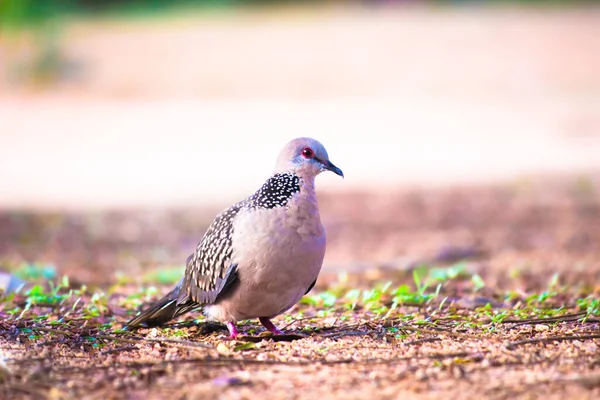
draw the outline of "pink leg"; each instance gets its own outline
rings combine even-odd
[[[230,334],[229,338],[231,339],[235,339],[239,334],[235,325],[233,322],[227,322],[226,325],[228,329]]]
[[[278,329],[270,320],[271,319],[264,317],[260,317],[262,318],[259,318],[260,323],[269,331],[276,335],[280,335],[284,333]]]

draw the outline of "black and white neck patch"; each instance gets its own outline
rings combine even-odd
[[[286,205],[293,195],[300,191],[300,180],[298,176],[292,173],[287,172],[285,173],[276,173],[265,182],[260,189],[247,199],[248,204],[251,208],[266,209],[270,209]]]

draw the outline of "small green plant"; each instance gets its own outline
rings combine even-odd
[[[586,319],[593,315],[600,315],[600,299],[592,296],[587,296],[589,297],[578,299],[576,301],[577,305],[580,310],[585,311],[587,315],[585,317]]]
[[[474,289],[476,292],[479,291],[485,287],[485,283],[482,278],[479,274],[474,274],[471,278],[472,284],[473,282]]]
[[[421,265],[413,270],[413,280],[415,284],[417,292],[420,296],[424,296],[425,292],[429,286],[425,279],[427,272],[427,266]]]
[[[427,271],[425,268],[427,278],[430,280],[436,280],[434,281],[444,282],[458,278],[468,278],[467,267],[466,263],[462,262],[448,267],[442,268],[432,268]]]

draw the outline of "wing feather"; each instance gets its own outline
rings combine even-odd
[[[190,300],[199,304],[213,304],[224,289],[228,289],[233,286],[232,280],[237,279],[236,265],[232,264],[232,255],[233,251],[232,242],[234,219],[242,208],[242,203],[238,203],[218,215],[209,227],[193,254],[188,257],[182,288],[177,301],[178,304],[184,303]]]

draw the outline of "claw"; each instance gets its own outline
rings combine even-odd
[[[232,322],[227,322],[226,325],[228,329],[230,334],[229,337],[231,339],[235,339],[239,334],[239,333],[234,323]]]
[[[275,335],[281,335],[284,333],[276,327],[270,320],[271,319],[264,317],[260,317],[262,318],[259,318],[260,323],[269,331],[273,333]]]

